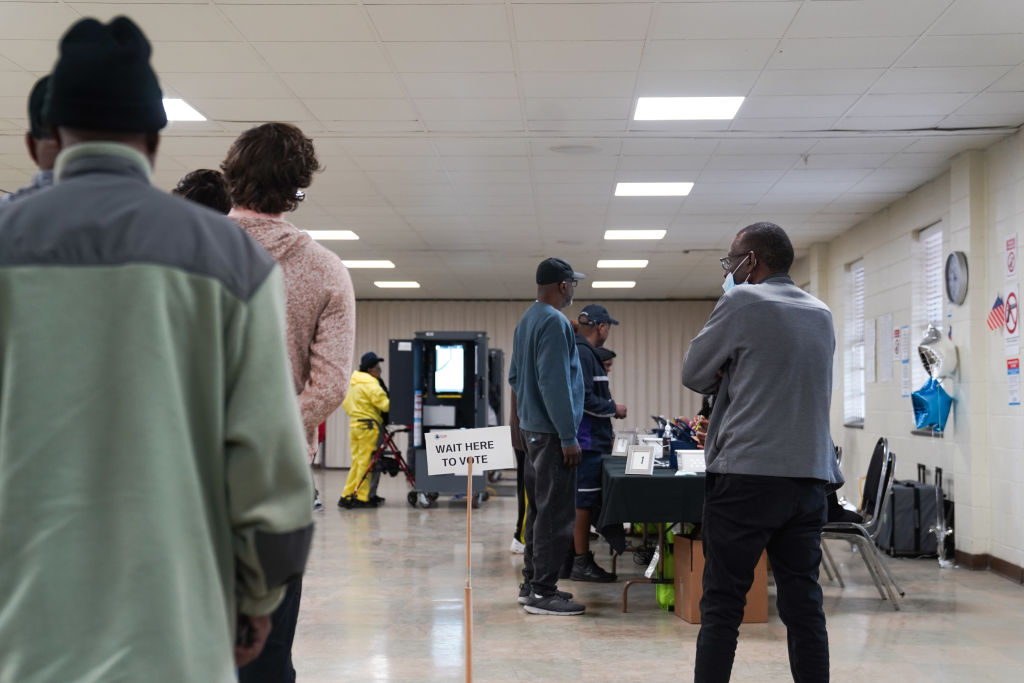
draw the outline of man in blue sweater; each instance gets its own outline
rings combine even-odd
[[[526,460],[524,469],[525,487],[528,500],[523,575],[518,601],[528,613],[547,615],[580,615],[585,607],[572,601],[572,595],[557,590],[558,574],[572,535],[575,516],[574,492],[581,451],[577,439],[577,431],[583,415],[584,384],[572,326],[560,311],[571,304],[578,280],[584,277],[562,259],[549,258],[539,264],[536,274],[538,289],[537,299],[524,314],[515,330],[508,382],[515,393]]]

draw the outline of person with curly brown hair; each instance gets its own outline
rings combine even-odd
[[[185,175],[171,192],[174,195],[185,198],[214,210],[222,214],[228,214],[233,206],[227,183],[223,176],[219,171],[208,169],[198,169]]]
[[[313,174],[320,170],[313,143],[298,127],[283,123],[267,123],[243,132],[233,143],[221,167],[230,189],[233,207],[229,215],[279,263],[285,276],[287,339],[294,384],[305,429],[310,459],[318,448],[317,426],[340,406],[345,397],[351,372],[355,327],[355,302],[350,276],[338,256],[322,246],[283,217],[285,212],[294,211],[305,194],[300,191],[312,183]],[[241,683],[296,680],[290,654],[301,597],[301,579],[292,583],[281,606],[274,612],[272,632],[260,657],[239,671]]]

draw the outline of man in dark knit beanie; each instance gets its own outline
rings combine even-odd
[[[0,207],[17,200],[23,199],[51,186],[53,175],[52,171],[59,147],[49,127],[43,119],[43,105],[50,76],[43,76],[34,86],[29,96],[28,111],[29,129],[26,133],[25,140],[29,155],[40,170],[32,178],[31,184],[13,193],[0,196]]]
[[[122,16],[105,25],[91,18],[76,22],[65,35],[48,84],[43,116],[60,146],[51,190],[0,209],[0,370],[4,394],[0,404],[0,512],[5,530],[0,536],[0,644],[0,681],[147,680],[235,682],[237,669],[257,656],[271,627],[269,616],[304,569],[312,533],[312,495],[305,441],[286,351],[281,269],[264,249],[226,217],[150,186],[150,174],[165,116],[148,40],[134,23]]]

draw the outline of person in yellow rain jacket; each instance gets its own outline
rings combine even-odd
[[[338,505],[343,508],[364,507],[378,507],[378,500],[369,498],[370,478],[368,470],[379,439],[379,425],[382,421],[382,414],[389,410],[389,398],[380,381],[382,359],[371,351],[361,357],[359,370],[352,374],[348,393],[342,405],[350,419],[349,436],[352,462],[350,471]],[[374,421],[369,423],[364,420]]]

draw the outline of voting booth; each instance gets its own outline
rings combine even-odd
[[[494,410],[489,404],[493,362],[486,333],[477,331],[421,331],[409,340],[390,340],[388,364],[392,422],[412,425],[410,446],[417,491],[451,494],[465,493],[468,485],[464,476],[431,476],[427,470],[425,440],[432,431],[441,431],[488,427],[488,415]],[[486,498],[484,471],[473,477],[474,504]]]

